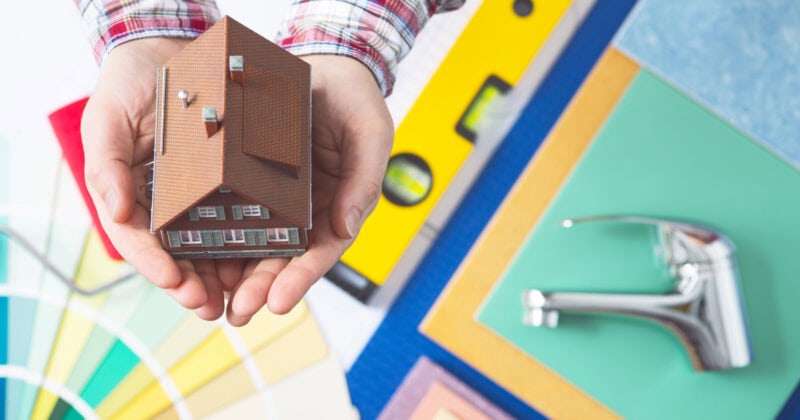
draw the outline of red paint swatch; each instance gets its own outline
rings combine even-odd
[[[83,199],[91,216],[94,226],[100,235],[105,248],[111,258],[118,260],[123,259],[113,245],[100,223],[96,209],[85,184],[84,169],[85,160],[80,129],[82,116],[88,98],[83,98],[53,112],[48,117],[62,150],[63,155],[77,184]]]

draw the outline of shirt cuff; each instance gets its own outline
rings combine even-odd
[[[280,45],[295,55],[324,54],[345,55],[359,60],[371,70],[383,94],[387,96],[391,93],[398,63],[410,51],[416,37],[432,14],[462,6],[463,0],[294,0],[289,13],[290,18],[283,22],[278,38]]]
[[[90,40],[96,60],[101,64],[114,48],[127,42],[139,39],[159,37],[186,38],[196,38],[220,19],[220,14],[214,1],[174,2],[169,5],[165,2],[158,2],[142,0],[125,2],[123,6],[119,6],[119,2],[99,1],[79,1],[83,19],[88,27]],[[111,4],[118,5],[113,8]]]
[[[280,40],[279,45],[292,54],[298,56],[317,54],[323,54],[345,56],[358,60],[370,70],[384,96],[388,96],[391,92],[394,80],[394,74],[387,67],[384,60],[377,51],[365,43],[354,40],[347,40],[339,39],[324,30],[316,29],[309,29]]]

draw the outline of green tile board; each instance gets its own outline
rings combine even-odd
[[[800,173],[651,74],[641,70],[478,314],[481,322],[624,417],[635,418],[772,418],[777,414],[800,377],[800,259],[797,252],[800,241]],[[557,225],[561,218],[607,214],[637,214],[690,219],[714,225],[728,234],[737,245],[755,360],[749,368],[724,372],[695,373],[679,341],[666,330],[646,321],[616,316],[562,315],[559,327],[551,330],[526,327],[521,323],[521,291],[526,288],[581,291],[661,291],[668,285],[652,254],[652,233],[646,227],[609,224],[583,225],[564,230]]]

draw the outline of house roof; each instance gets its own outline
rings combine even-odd
[[[156,105],[156,129],[154,179],[151,231],[159,230],[184,213],[192,206],[224,186],[305,228],[311,228],[310,66],[229,17],[225,17],[169,61],[159,72]],[[228,64],[229,56],[242,56],[244,61],[244,85],[231,79]],[[203,107],[215,107],[220,122],[218,131],[209,137],[203,119]],[[189,107],[184,107],[177,93],[183,89],[188,93]]]

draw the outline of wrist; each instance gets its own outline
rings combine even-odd
[[[385,60],[378,51],[368,44],[354,40],[345,37],[333,40],[322,30],[312,29],[307,29],[299,33],[279,41],[279,45],[289,52],[301,58],[315,56],[337,57],[357,62],[368,71],[384,96],[391,94],[394,76],[386,64]]]
[[[312,73],[312,90],[316,90],[331,83],[337,83],[353,81],[359,83],[363,87],[367,87],[372,86],[380,90],[380,85],[369,68],[362,62],[354,58],[348,56],[325,54],[312,54],[299,57],[311,65]]]
[[[179,38],[151,37],[133,40],[125,43],[118,46],[108,53],[107,61],[111,61],[113,56],[115,61],[117,57],[126,56],[134,58],[146,59],[156,65],[160,65],[179,52],[194,39]]]

